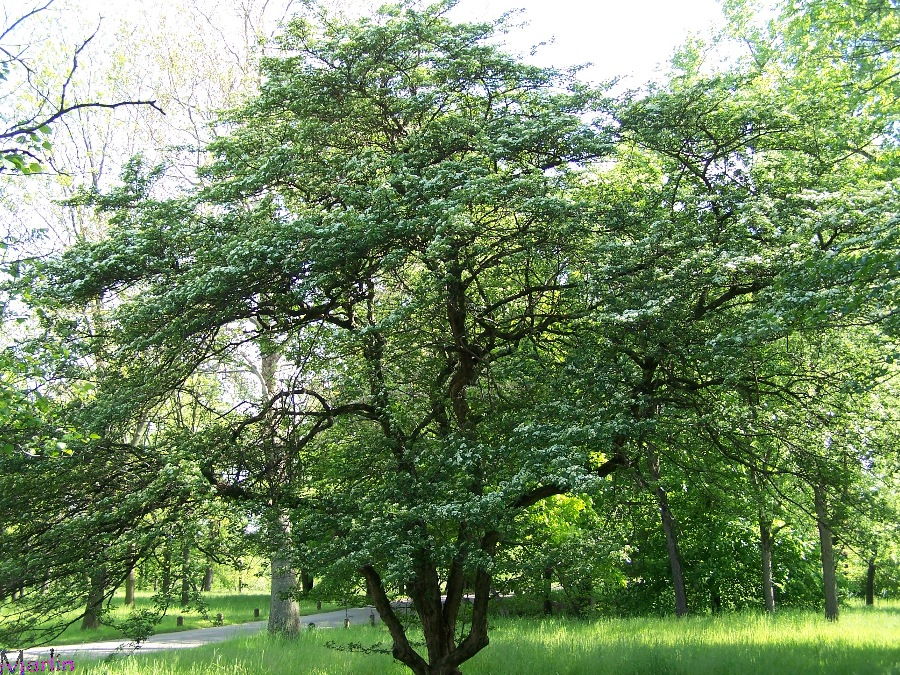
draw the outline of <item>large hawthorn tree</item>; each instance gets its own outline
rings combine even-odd
[[[318,534],[320,561],[361,574],[394,638],[394,655],[417,672],[452,672],[486,645],[492,559],[507,526],[519,511],[542,497],[545,482],[571,487],[592,469],[586,446],[553,453],[551,442],[505,441],[491,412],[516,392],[516,355],[537,348],[558,323],[586,310],[580,287],[589,212],[570,191],[581,164],[608,154],[611,135],[595,119],[603,97],[563,73],[525,65],[487,43],[497,24],[453,24],[444,15],[453,3],[444,2],[421,11],[395,9],[354,24],[290,24],[280,43],[286,55],[263,62],[265,82],[258,98],[224,118],[235,130],[209,147],[216,157],[199,192],[180,199],[153,200],[153,177],[132,166],[125,188],[92,200],[116,214],[108,239],[72,249],[49,275],[55,297],[76,304],[105,293],[118,297],[109,319],[116,336],[116,377],[100,384],[94,406],[100,426],[159,402],[194,372],[251,338],[274,339],[297,361],[306,344],[319,356],[253,414],[223,420],[234,448],[260,423],[284,425],[295,455],[278,473],[284,478],[279,505],[297,506],[294,532]],[[222,494],[270,503],[272,494],[258,489],[276,469],[263,463],[247,469],[211,429],[209,446],[195,459]],[[389,601],[387,582],[406,584],[422,622],[428,649],[424,657],[413,648]],[[471,582],[476,596],[467,633],[457,633],[463,593]]]
[[[288,514],[299,562],[342,578],[362,578],[393,638],[393,655],[417,673],[451,673],[488,644],[487,615],[496,555],[511,539],[523,510],[548,497],[587,488],[625,466],[666,503],[659,452],[674,427],[697,422],[690,405],[739,393],[753,376],[751,356],[790,330],[813,330],[864,312],[877,321],[890,288],[883,210],[873,213],[881,235],[860,241],[862,223],[837,230],[812,218],[804,189],[841,190],[852,172],[818,167],[841,143],[817,157],[797,106],[784,109],[761,77],[738,72],[710,78],[692,74],[647,97],[618,107],[565,73],[525,65],[490,44],[498,24],[455,24],[448,20],[449,0],[421,10],[390,8],[359,22],[292,22],[281,39],[282,55],[264,60],[260,95],[224,116],[199,188],[177,197],[163,196],[162,172],[131,163],[121,189],[80,198],[111,215],[108,237],[77,246],[46,268],[45,301],[77,306],[105,296],[104,336],[86,331],[84,340],[106,344],[105,367],[83,421],[102,438],[165,402],[199,372],[216,371],[248,343],[276,345],[287,377],[273,377],[260,402],[217,413],[205,428],[178,439],[186,464],[223,496],[242,500],[274,523]],[[425,635],[425,654],[418,653],[389,600],[400,585],[411,595]],[[858,291],[841,303],[833,291],[845,279]],[[856,148],[845,167],[860,167],[871,149]],[[859,247],[876,249],[875,266],[858,260]],[[690,447],[708,451],[710,438]]]

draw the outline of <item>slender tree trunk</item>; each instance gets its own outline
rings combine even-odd
[[[666,491],[660,484],[660,465],[659,458],[649,445],[647,450],[651,475],[655,484],[654,490],[660,513],[662,526],[666,539],[666,544],[675,598],[675,614],[680,617],[686,615],[688,611],[683,566],[678,543],[676,523],[670,508]]]
[[[136,578],[137,568],[140,561],[137,558],[135,546],[131,545],[129,548],[129,557],[128,562],[129,566],[125,581],[125,596],[124,603],[126,607],[134,607],[135,601]]]
[[[212,590],[213,578],[213,568],[211,564],[207,564],[204,576],[201,587],[204,592],[208,592]]]
[[[133,566],[129,571],[125,581],[125,605],[129,607],[134,607],[135,601],[136,572]]]
[[[657,493],[663,528],[666,536],[667,550],[675,595],[675,611],[677,616],[684,616],[688,613],[683,567],[677,537],[675,522],[668,505],[667,495],[662,488],[657,488]]]
[[[172,589],[172,575],[171,554],[172,538],[167,536],[164,546],[162,565],[163,567],[162,571],[161,590],[166,598],[170,596]]]
[[[106,581],[104,572],[102,568],[90,575],[90,587],[87,600],[85,612],[81,625],[81,630],[95,629],[100,627],[100,617]]]
[[[190,558],[191,542],[187,537],[182,545],[181,568],[182,578],[181,582],[180,603],[183,607],[188,605],[190,601],[191,580],[190,569]]]
[[[279,520],[282,531],[282,541],[278,549],[271,559],[271,586],[270,609],[268,623],[268,632],[295,635],[300,632],[300,616],[299,605],[293,596],[297,586],[297,576],[291,564],[289,537],[290,533],[290,524],[286,516],[281,516]]]
[[[553,567],[546,567],[543,571],[543,610],[545,615],[553,615],[552,590],[552,582]]]
[[[836,582],[836,571],[833,547],[833,534],[829,526],[825,496],[824,486],[820,485],[815,487],[814,492],[815,509],[820,542],[820,547],[823,576],[823,587],[825,603],[825,618],[831,621],[837,620],[839,613]]]
[[[298,575],[292,566],[291,525],[287,515],[280,512],[274,533],[277,540],[274,552],[271,557],[270,606],[268,624],[268,631],[273,634],[296,635],[300,630],[300,616],[299,605],[294,596],[298,587]],[[276,394],[277,384],[277,369],[280,355],[278,351],[263,351],[258,376],[260,381],[263,404]],[[278,468],[273,474],[276,478],[276,483],[287,481],[286,468],[289,462],[285,449],[277,446],[272,448],[268,459],[272,466]],[[276,508],[277,490],[273,488],[270,504],[271,508]],[[238,583],[239,593],[243,581],[239,575]]]
[[[771,528],[772,524],[771,520],[765,518],[760,516],[759,520],[761,560],[762,572],[762,588],[765,611],[772,614],[775,610],[775,605],[772,560],[773,537]]]
[[[867,570],[865,590],[866,605],[870,606],[874,605],[874,592],[876,569],[876,561],[874,555],[867,560]]]
[[[718,582],[714,575],[709,579],[710,601],[710,607],[711,613],[716,614],[720,613],[722,608],[722,600]]]

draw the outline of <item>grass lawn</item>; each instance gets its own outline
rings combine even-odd
[[[184,611],[178,606],[170,607],[168,613],[156,627],[156,633],[164,633],[213,626],[217,612],[223,614],[223,625],[235,624],[268,619],[269,593],[253,593],[237,594],[231,592],[209,592],[203,594],[208,606],[208,620],[196,611]],[[123,635],[112,626],[103,626],[94,630],[81,630],[79,622],[70,627],[58,638],[53,641],[54,644],[69,644],[120,639]],[[123,597],[116,596],[113,600],[110,617],[119,620],[126,619],[132,610],[124,606]],[[321,610],[317,610],[314,602],[305,601],[299,604],[303,615],[342,608],[336,603],[323,603]],[[152,592],[137,592],[135,600],[136,609],[152,609]],[[184,624],[181,628],[176,625],[176,617],[180,614],[184,616]],[[254,618],[254,608],[260,609],[260,618]]]
[[[785,610],[772,617],[751,613],[736,613],[713,617],[576,620],[557,619],[492,619],[491,645],[461,668],[468,675],[616,674],[649,673],[653,675],[723,673],[747,674],[850,673],[900,673],[900,603],[884,603],[875,608],[854,607],[845,609],[838,624],[830,624],[813,612]],[[238,638],[215,645],[154,656],[129,657],[114,663],[78,661],[78,671],[92,675],[185,674],[196,675],[270,673],[302,673],[306,675],[385,675],[409,673],[389,655],[346,653],[325,647],[326,642],[390,645],[385,628],[362,626],[348,629],[315,630],[294,640],[276,639],[263,634]]]

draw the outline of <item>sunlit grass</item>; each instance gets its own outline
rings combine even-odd
[[[900,673],[900,604],[882,603],[878,608],[846,608],[839,623],[830,624],[813,612],[783,611],[772,617],[750,612],[680,619],[644,618],[579,621],[572,619],[500,619],[493,621],[490,646],[461,669],[467,674],[544,674],[651,673],[655,675],[713,673]],[[389,638],[384,627],[359,627],[311,631],[294,640],[273,639],[264,634],[244,637],[211,646],[150,657],[135,656],[116,663],[78,663],[78,671],[95,675],[134,675],[151,672],[161,675],[196,675],[293,672],[320,675],[376,675],[409,672],[388,655],[347,653],[325,647],[326,642],[374,644],[378,642],[389,648]]]

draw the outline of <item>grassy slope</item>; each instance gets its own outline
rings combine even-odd
[[[649,673],[653,675],[713,673],[824,673],[900,673],[900,604],[883,604],[876,609],[847,608],[838,624],[829,624],[811,612],[785,611],[772,618],[752,613],[694,617],[682,620],[655,618],[580,621],[556,619],[494,619],[491,645],[463,668],[466,675],[553,674]],[[95,675],[134,675],[151,672],[162,675],[189,673],[193,675],[269,673],[301,673],[305,675],[389,675],[409,672],[384,654],[365,655],[341,652],[323,647],[326,641],[390,644],[384,628],[354,627],[349,630],[339,629],[312,631],[293,641],[269,638],[266,634],[235,639],[226,643],[153,657],[136,657],[112,664],[78,662],[79,672]]]
[[[254,593],[236,594],[232,592],[209,592],[203,594],[208,606],[208,619],[204,619],[202,615],[195,611],[183,611],[177,606],[170,607],[168,612],[156,629],[156,633],[164,633],[212,626],[217,613],[223,613],[223,625],[234,624],[268,619],[269,593]],[[109,626],[102,626],[98,629],[84,631],[77,623],[68,628],[61,636],[53,641],[54,644],[72,644],[108,640],[115,640],[121,638],[121,632]],[[124,607],[121,596],[113,599],[113,609],[110,613],[111,617],[118,620],[127,618],[131,610]],[[152,609],[151,593],[140,592],[136,594],[136,609]],[[314,602],[301,602],[301,614],[310,614],[318,612]],[[321,611],[328,611],[342,607],[333,603],[323,603]],[[176,617],[179,613],[184,616],[184,627],[176,627]],[[260,618],[254,618],[254,608],[260,609]]]

